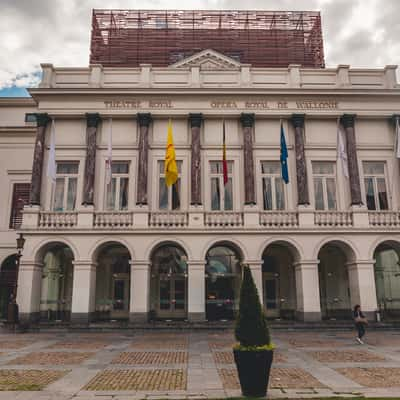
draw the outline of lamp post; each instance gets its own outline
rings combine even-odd
[[[18,305],[16,301],[17,290],[18,284],[18,280],[20,264],[20,259],[22,256],[22,251],[25,243],[25,239],[21,232],[16,240],[17,244],[16,267],[16,271],[15,282],[8,306],[7,321],[15,326],[19,321],[19,310]]]

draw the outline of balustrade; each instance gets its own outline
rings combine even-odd
[[[392,211],[370,211],[368,212],[369,222],[371,226],[394,226],[396,226],[394,227],[400,226],[400,212]]]
[[[264,226],[273,227],[298,227],[298,213],[294,211],[265,211],[260,213],[260,225]]]
[[[243,226],[243,212],[205,212],[205,225],[209,227],[222,226],[237,226],[235,227]]]
[[[62,228],[69,228],[73,227],[77,225],[77,212],[66,212],[46,211],[42,211],[39,215],[39,228],[59,229]]]
[[[346,211],[316,211],[314,215],[314,219],[315,225],[320,226],[329,226],[327,227],[341,226],[346,227],[353,226],[353,217],[352,212]]]
[[[109,211],[105,212],[96,212],[94,216],[94,228],[112,228],[110,229],[131,228],[133,225],[133,213],[128,211]]]
[[[184,227],[188,225],[188,213],[184,212],[178,212],[153,212],[150,214],[149,223],[149,227]]]

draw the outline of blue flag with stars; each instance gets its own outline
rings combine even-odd
[[[281,173],[283,181],[287,184],[289,183],[289,179],[287,161],[288,155],[285,137],[285,134],[282,122],[281,123],[280,144],[280,153]]]

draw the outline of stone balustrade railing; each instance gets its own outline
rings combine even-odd
[[[228,227],[240,227],[244,225],[243,212],[236,212],[228,211],[226,212],[205,212],[205,225],[208,227],[219,227],[223,226]]]
[[[237,228],[255,227],[264,228],[278,228],[297,229],[314,227],[319,228],[350,228],[387,227],[400,228],[400,211],[350,211],[308,211],[303,215],[301,210],[295,211],[278,210],[274,211],[261,211],[256,218],[248,219],[249,215],[245,211],[241,212],[231,211],[214,211],[204,212],[204,221],[201,217],[201,223],[191,224],[191,216],[190,211],[167,211],[163,212],[123,211],[96,211],[89,213],[85,211],[47,211],[24,209],[22,230],[41,229],[115,229],[150,228],[154,229],[168,227],[172,227],[184,229],[205,229],[214,227]]]
[[[107,211],[105,212],[95,212],[93,222],[94,228],[103,229],[101,228],[114,229],[129,228],[133,227],[133,212],[127,211]]]
[[[188,212],[169,211],[171,212],[151,212],[149,216],[149,227],[184,227],[188,225]]]
[[[400,212],[394,211],[369,211],[368,214],[369,222],[371,226],[382,226],[389,227],[387,226],[399,227],[400,225]]]
[[[265,211],[260,213],[260,225],[270,227],[298,227],[298,213],[295,211]]]
[[[353,226],[353,213],[350,211],[316,211],[314,214],[314,221],[315,225],[319,226],[336,227],[349,227]]]
[[[77,221],[78,213],[76,212],[71,212],[49,211],[41,211],[39,214],[39,228],[46,229],[69,228],[75,227],[77,225]]]

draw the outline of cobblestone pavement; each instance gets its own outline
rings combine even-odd
[[[235,341],[231,331],[197,331],[187,332],[122,330],[114,333],[59,333],[0,334],[0,399],[47,400],[86,400],[183,399],[219,398],[240,396],[240,387],[231,349]],[[356,344],[354,332],[346,331],[306,332],[279,331],[271,333],[276,347],[269,385],[268,398],[303,398],[320,396],[351,395],[379,396],[400,396],[400,331],[368,332],[365,345]]]

